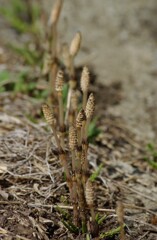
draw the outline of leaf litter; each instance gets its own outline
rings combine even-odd
[[[24,239],[67,239],[69,234],[61,221],[62,217],[56,206],[62,206],[68,209],[69,203],[69,196],[63,175],[63,172],[57,157],[55,144],[47,146],[50,136],[42,119],[39,119],[37,123],[31,123],[25,116],[23,112],[19,115],[19,106],[21,110],[27,100],[30,104],[25,105],[25,112],[32,112],[32,109],[40,108],[39,104],[32,103],[31,99],[19,98],[18,104],[14,104],[14,111],[11,111],[12,105],[11,94],[7,94],[7,103],[2,103],[1,107],[0,130],[0,182],[1,186],[0,191],[0,224],[1,222],[0,236],[4,239],[13,239],[14,237]],[[137,236],[144,236],[143,239],[146,239],[150,233],[154,237],[157,231],[156,222],[152,220],[156,217],[156,201],[157,197],[156,182],[156,173],[143,159],[145,154],[144,147],[144,143],[136,140],[135,136],[126,129],[123,124],[122,119],[107,114],[100,121],[100,127],[101,131],[94,144],[90,144],[89,159],[91,170],[91,174],[97,171],[100,165],[103,164],[99,172],[94,181],[96,191],[95,192],[99,207],[107,216],[101,226],[102,232],[107,232],[111,230],[111,226],[117,226],[117,218],[115,213],[116,203],[119,200],[123,202],[125,211],[125,215],[126,233],[127,239],[133,239]],[[104,210],[106,209],[113,210],[112,214]],[[75,239],[75,236],[70,234],[70,239]]]

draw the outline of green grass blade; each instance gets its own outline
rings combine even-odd
[[[92,181],[95,181],[96,179],[100,174],[101,170],[103,166],[103,163],[101,163],[96,170],[90,177],[91,182]]]
[[[120,233],[121,229],[121,226],[118,227],[110,230],[110,231],[103,233],[100,234],[100,239],[103,239],[110,238]],[[122,227],[124,228],[125,227],[125,223]]]

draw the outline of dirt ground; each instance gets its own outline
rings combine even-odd
[[[127,240],[153,240],[157,239],[157,186],[156,170],[144,160],[147,155],[146,145],[151,143],[156,147],[157,141],[157,96],[156,92],[157,86],[157,29],[156,25],[157,19],[157,7],[156,0],[116,0],[85,0],[65,1],[62,12],[59,25],[59,37],[61,41],[70,41],[77,30],[81,31],[83,38],[81,49],[75,63],[77,67],[89,65],[96,79],[90,89],[95,92],[97,105],[96,112],[99,117],[99,123],[101,132],[96,139],[96,143],[90,145],[89,154],[89,160],[92,172],[97,169],[101,162],[104,166],[96,183],[95,189],[99,208],[111,210],[103,212],[108,215],[100,228],[100,232],[106,232],[117,226],[117,218],[115,210],[117,201],[123,201],[125,209],[125,232]],[[49,167],[46,163],[46,143],[49,137],[46,127],[46,123],[41,119],[34,123],[26,116],[39,117],[41,110],[41,100],[33,100],[28,96],[21,94],[15,94],[3,91],[0,95],[0,239],[46,239],[83,239],[83,236],[76,236],[68,231],[64,226],[61,220],[62,213],[56,208],[57,204],[67,205],[69,195],[63,177],[60,165],[57,161],[54,145],[49,153]],[[6,23],[4,19],[0,19],[1,31],[0,50],[1,70],[6,68],[11,70],[15,68],[19,72],[21,62],[17,62],[16,56],[6,47],[6,43],[11,42],[23,41]],[[43,6],[47,11],[52,4],[52,0],[48,2],[41,1]],[[118,239],[117,234],[109,239]]]
[[[157,127],[157,115],[156,110],[157,95],[155,89],[157,88],[156,75],[157,59],[156,57],[157,41],[156,16],[157,10],[156,0],[145,1],[147,0],[132,1],[128,0],[119,0],[115,1],[109,0],[101,0],[97,1],[91,0],[65,1],[61,23],[61,37],[70,40],[76,30],[81,30],[83,37],[82,51],[77,59],[79,64],[83,61],[88,64],[92,64],[96,70],[98,81],[108,86],[114,82],[120,82],[122,85],[122,95],[123,99],[118,105],[109,107],[107,110],[117,116],[122,116],[125,121],[127,126],[138,136],[147,141],[156,141]]]

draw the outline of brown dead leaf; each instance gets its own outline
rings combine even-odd
[[[151,217],[151,224],[153,225],[157,225],[157,215],[155,215]]]

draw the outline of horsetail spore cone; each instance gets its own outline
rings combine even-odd
[[[63,72],[62,70],[59,70],[57,74],[56,81],[56,86],[55,87],[57,92],[62,92],[64,83],[64,79]]]
[[[86,121],[86,117],[85,113],[83,109],[81,109],[78,114],[76,120],[76,126],[77,128],[81,128],[83,124],[84,121]]]
[[[50,126],[54,135],[58,149],[60,150],[58,151],[62,151],[62,148],[57,134],[56,127],[56,120],[53,114],[53,113],[50,108],[47,104],[43,104],[42,106],[42,110],[45,118],[47,122]]]
[[[47,122],[50,126],[54,126],[54,128],[56,124],[56,120],[53,113],[50,108],[47,104],[43,104],[42,106],[42,110],[45,118]]]
[[[83,109],[81,109],[78,114],[76,118],[76,124],[78,137],[78,141],[79,147],[81,146],[83,139],[84,132],[84,128],[86,121],[86,117],[85,113]]]
[[[95,108],[95,99],[93,94],[92,92],[89,96],[89,98],[88,98],[86,107],[85,111],[87,119],[91,119],[93,115]]]
[[[94,205],[94,194],[93,185],[90,179],[88,179],[88,181],[86,183],[85,195],[87,204],[89,207],[93,207]]]
[[[92,236],[98,236],[95,226],[95,215],[94,192],[92,183],[89,179],[89,165],[87,157],[88,147],[88,142],[87,133],[90,122],[94,112],[95,104],[95,100],[93,94],[88,95],[90,79],[89,69],[86,66],[83,68],[80,83],[81,90],[83,94],[82,103],[82,108],[79,112],[79,98],[78,91],[81,96],[80,90],[77,90],[78,83],[76,69],[74,65],[75,58],[79,51],[81,43],[82,37],[80,32],[77,32],[69,45],[64,46],[64,49],[59,48],[58,41],[58,34],[57,27],[62,6],[63,0],[56,0],[49,19],[49,33],[48,37],[49,43],[48,49],[49,57],[44,71],[45,75],[49,70],[50,85],[50,89],[52,93],[52,99],[51,104],[53,105],[58,101],[57,111],[55,111],[55,117],[52,109],[47,104],[43,104],[42,108],[44,116],[51,129],[57,144],[59,159],[64,170],[67,184],[70,194],[70,200],[73,207],[73,224],[80,229],[82,223],[82,233],[87,232],[89,218],[93,220],[89,224],[93,226],[88,228]],[[69,84],[67,100],[67,105],[64,109],[63,98],[64,74],[62,70],[57,71],[61,68],[64,69],[66,76],[68,76]]]
[[[89,71],[87,67],[85,66],[83,69],[81,77],[81,79],[80,83],[81,89],[83,93],[83,109],[85,109],[87,101],[87,97],[89,88],[89,82],[90,78],[89,75]]]
[[[93,184],[89,178],[86,183],[85,193],[86,199],[87,204],[90,210],[92,220],[91,223],[91,232],[93,236],[94,238],[94,236],[98,236],[99,228],[99,227],[96,221],[95,209],[94,196],[94,191]]]
[[[80,48],[81,42],[81,37],[82,39],[81,34],[80,32],[77,32],[72,40],[69,51],[71,56],[74,57],[76,56]]]
[[[49,25],[51,26],[55,24],[57,24],[60,14],[62,8],[63,0],[56,0],[56,1],[51,12],[49,20]]]
[[[70,126],[69,131],[69,147],[71,150],[75,150],[77,146],[77,135],[76,128],[74,126]]]
[[[89,79],[90,81],[89,75],[89,71],[87,67],[85,66],[84,65],[81,77],[81,79],[80,83],[82,92],[87,92],[89,89]]]

